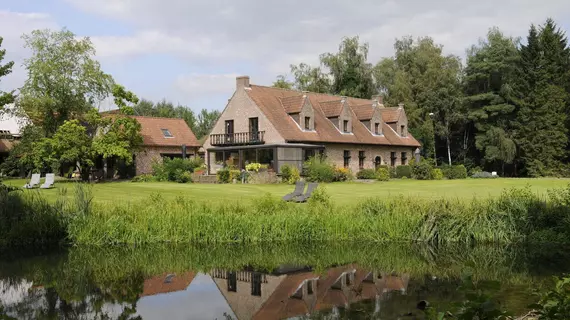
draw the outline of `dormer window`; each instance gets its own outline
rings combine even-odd
[[[374,126],[374,134],[379,135],[379,128],[380,124],[379,123],[375,123]]]
[[[304,117],[304,126],[305,130],[310,130],[310,117]]]
[[[401,125],[400,136],[404,137],[406,136],[405,125]]]
[[[167,138],[173,138],[173,136],[169,130],[167,129],[161,129],[162,132],[164,137]]]
[[[349,122],[348,120],[344,120],[343,123],[343,132],[348,133],[349,133]]]

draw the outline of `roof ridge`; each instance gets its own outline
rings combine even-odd
[[[250,86],[254,86],[264,88],[273,89],[283,91],[295,92],[312,94],[317,95],[322,95],[326,96],[342,98],[345,97],[351,99],[365,100],[369,100],[372,101],[372,99],[360,98],[349,96],[344,96],[335,94],[327,93],[322,93],[318,92],[308,91],[293,89],[280,88],[276,87],[253,84],[250,84]]]
[[[139,118],[154,119],[171,120],[180,120],[185,122],[186,121],[182,118],[163,117],[147,116],[132,115],[128,115],[128,117]]]

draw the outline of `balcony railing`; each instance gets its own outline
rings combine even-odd
[[[265,144],[264,135],[265,131],[256,131],[252,132],[243,132],[228,134],[210,134],[210,141],[212,146],[227,146],[248,145]]]

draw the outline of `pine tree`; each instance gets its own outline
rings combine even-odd
[[[0,79],[1,78],[11,73],[14,62],[9,62],[3,65],[2,66],[2,61],[5,57],[6,51],[5,49],[0,49]],[[0,112],[2,112],[4,106],[14,102],[14,96],[13,92],[2,92],[0,89]],[[1,48],[3,40],[4,38],[0,37],[0,48]]]
[[[568,64],[570,53],[564,33],[559,30],[550,18],[538,32],[535,26],[531,26],[527,40],[527,44],[521,47],[521,62],[520,87],[525,93],[525,97],[521,104],[517,119],[517,143],[526,173],[531,176],[538,176],[551,175],[561,168],[561,162],[565,157],[568,144],[566,114],[568,107],[569,97],[565,87],[568,81]]]

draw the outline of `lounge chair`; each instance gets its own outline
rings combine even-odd
[[[318,183],[309,183],[306,191],[305,194],[300,195],[294,198],[293,201],[298,203],[305,202],[311,197],[313,191],[318,187]]]
[[[55,180],[55,174],[51,173],[50,174],[46,174],[46,178],[44,184],[39,187],[42,189],[48,189],[52,187],[53,187]]]
[[[299,181],[297,182],[296,182],[294,191],[293,192],[286,195],[281,198],[285,201],[290,201],[294,199],[296,197],[303,195],[303,192],[305,188],[305,182]]]
[[[22,187],[26,189],[31,189],[40,184],[40,180],[41,176],[40,174],[32,174],[31,181]]]

